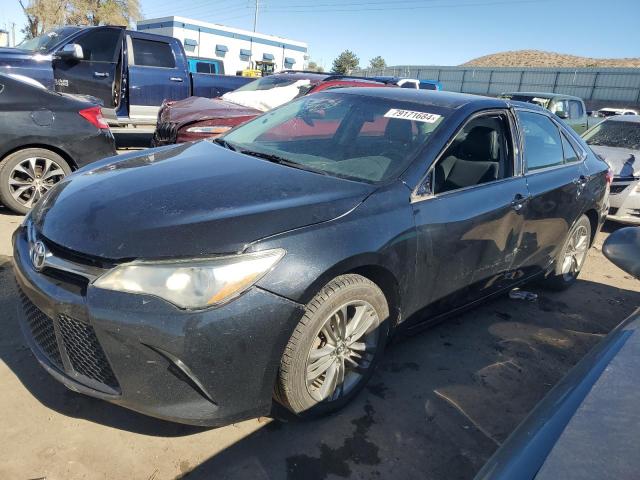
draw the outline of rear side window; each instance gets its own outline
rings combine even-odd
[[[201,62],[197,62],[196,65],[196,72],[199,73],[209,74],[213,73],[211,70],[211,65],[207,63]]]
[[[559,130],[553,122],[546,115],[530,112],[517,112],[519,117],[524,139],[524,152],[527,170],[532,171],[545,168],[564,164],[564,154]]]
[[[561,136],[562,140],[562,144],[564,153],[564,163],[571,163],[579,161],[580,158],[577,152],[564,133],[563,132]]]
[[[435,84],[427,83],[420,83],[419,88],[425,90],[436,90],[436,86]]]
[[[83,51],[83,60],[95,62],[114,62],[116,58],[116,52],[119,51],[120,46],[121,30],[112,28],[102,28],[95,30],[91,30],[77,39],[73,42],[81,46]]]
[[[170,44],[163,42],[142,39],[132,38],[133,52],[133,58],[135,66],[141,66],[167,68],[175,68],[175,59]]]
[[[569,103],[569,117],[573,119],[582,117],[584,113],[581,102],[576,101],[572,99]]]

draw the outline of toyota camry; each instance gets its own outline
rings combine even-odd
[[[199,425],[220,425],[270,412],[275,401],[301,418],[338,410],[365,386],[393,334],[415,330],[535,278],[558,290],[575,283],[589,248],[608,211],[609,169],[563,121],[537,106],[470,95],[402,89],[357,88],[324,92],[296,99],[215,139],[136,152],[92,164],[65,178],[42,199],[14,235],[14,262],[21,299],[19,310],[24,334],[37,359],[52,376],[73,390],[164,419]]]

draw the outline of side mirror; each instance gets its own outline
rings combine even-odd
[[[82,60],[84,57],[83,49],[79,44],[71,43],[63,46],[63,48],[57,52],[57,57],[63,60],[76,60],[74,61]]]
[[[618,230],[611,234],[603,244],[602,252],[610,261],[623,270],[636,278],[640,279],[640,227],[627,227]]]
[[[564,111],[559,111],[554,114],[561,119],[568,119],[569,117],[569,116],[568,112]]]

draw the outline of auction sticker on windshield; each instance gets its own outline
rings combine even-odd
[[[441,115],[423,112],[406,110],[400,109],[391,109],[383,116],[389,118],[403,119],[427,123],[434,123],[441,118]]]

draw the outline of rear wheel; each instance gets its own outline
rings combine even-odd
[[[7,207],[17,213],[26,214],[46,192],[65,177],[71,173],[71,169],[67,162],[58,154],[49,150],[40,148],[28,148],[10,154],[0,162],[0,202]]]
[[[590,246],[591,238],[591,223],[586,215],[582,215],[574,225],[567,235],[564,245],[554,264],[554,270],[547,277],[543,283],[544,286],[556,290],[564,290],[571,286],[576,280],[583,266]]]
[[[291,337],[281,361],[279,376],[275,391],[276,400],[298,416],[305,417],[318,415],[339,409],[351,400],[366,384],[383,352],[387,337],[389,310],[384,294],[376,284],[361,275],[349,274],[337,277],[328,284],[309,302],[305,313]]]

